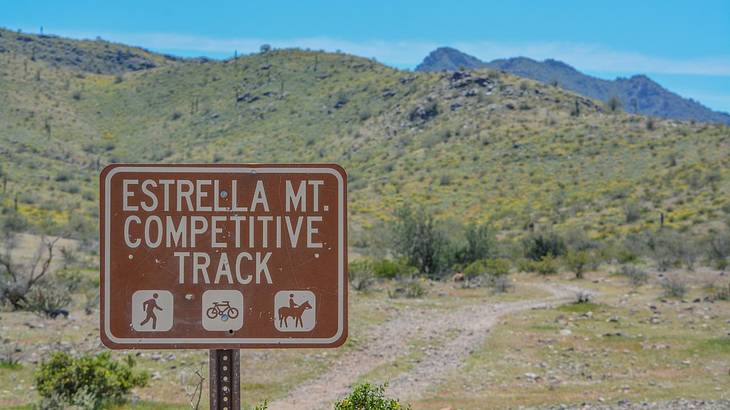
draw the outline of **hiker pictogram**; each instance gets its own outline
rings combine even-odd
[[[315,295],[310,291],[281,291],[276,294],[275,299],[275,316],[274,320],[276,329],[284,332],[291,331],[308,331],[314,329],[316,315],[315,312]]]
[[[139,290],[134,293],[132,297],[132,321],[131,326],[135,331],[150,332],[157,332],[171,330],[173,323],[173,296],[171,292],[163,290]]]
[[[244,298],[242,292],[235,290],[208,290],[203,293],[202,302],[202,325],[205,330],[210,331],[236,331],[243,327]]]
[[[140,324],[140,326],[143,326],[152,319],[152,329],[155,330],[157,326],[157,316],[154,309],[164,310],[157,304],[157,300],[159,297],[159,293],[153,293],[153,297],[143,302],[143,309],[146,313],[146,317]]]

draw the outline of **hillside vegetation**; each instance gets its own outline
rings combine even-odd
[[[2,31],[0,61],[0,150],[2,154],[2,199],[6,215],[16,210],[32,230],[70,228],[74,235],[96,236],[98,173],[104,165],[116,162],[338,162],[349,171],[351,226],[356,245],[368,228],[391,217],[392,211],[405,203],[423,204],[444,220],[490,222],[504,236],[518,236],[535,227],[553,227],[559,230],[584,230],[593,238],[613,237],[658,226],[661,212],[665,214],[665,226],[698,232],[724,227],[730,212],[730,127],[661,120],[612,111],[602,104],[555,87],[488,70],[450,73],[415,73],[393,69],[376,62],[351,55],[289,49],[264,52],[225,61],[185,60],[176,61],[141,50],[97,41],[80,41]],[[132,53],[130,59],[108,59],[109,53]],[[66,55],[76,49],[77,61]]]

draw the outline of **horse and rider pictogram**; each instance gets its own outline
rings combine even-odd
[[[275,316],[274,320],[276,329],[283,332],[298,331],[308,331],[314,328],[316,318],[315,305],[316,297],[311,291],[293,291],[280,291],[275,296]]]

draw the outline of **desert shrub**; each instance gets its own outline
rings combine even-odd
[[[714,282],[710,282],[703,286],[703,290],[707,293],[706,300],[715,301],[721,300],[722,301],[730,301],[730,283],[718,285]]]
[[[375,278],[372,260],[365,258],[352,261],[349,265],[348,270],[349,281],[354,290],[365,291],[370,289],[375,282]]]
[[[646,128],[647,130],[652,131],[655,129],[655,122],[654,118],[650,117],[648,117],[646,121]]]
[[[557,260],[555,257],[548,255],[537,261],[530,261],[530,272],[536,272],[542,275],[547,275],[556,274],[558,271],[558,265]]]
[[[723,270],[727,268],[730,262],[730,230],[726,230],[718,233],[713,233],[707,238],[705,247],[708,260],[712,264],[718,269]]]
[[[72,357],[69,353],[57,351],[52,353],[48,360],[42,362],[35,374],[35,386],[41,397],[47,400],[55,400],[72,406],[79,400],[91,401],[91,408],[98,409],[125,402],[132,388],[145,386],[149,378],[147,373],[134,371],[135,362],[131,355],[120,361],[113,360],[109,352],[101,353],[97,355],[86,355],[78,357]]]
[[[28,220],[20,213],[12,208],[4,208],[0,220],[0,231],[7,242],[8,235],[26,230],[28,226]]]
[[[24,309],[35,313],[42,316],[55,318],[59,315],[59,311],[63,310],[68,307],[72,299],[70,291],[65,287],[54,281],[43,281],[29,291],[26,295],[23,305]]]
[[[567,249],[582,251],[588,251],[599,250],[601,247],[599,243],[595,240],[589,238],[586,233],[582,230],[575,229],[567,232],[563,235],[564,241]]]
[[[494,250],[496,240],[493,232],[488,225],[477,225],[472,223],[467,226],[465,232],[465,244],[458,252],[456,259],[460,262],[468,265],[472,262],[489,258],[495,253]]]
[[[662,282],[662,287],[664,291],[664,297],[670,297],[681,298],[685,296],[688,290],[687,284],[676,276],[666,277]]]
[[[659,270],[663,272],[684,262],[688,268],[692,268],[697,254],[697,250],[690,238],[682,237],[679,233],[674,231],[662,230],[653,235],[648,237],[648,246]]]
[[[589,292],[581,291],[576,293],[576,299],[574,303],[577,304],[583,304],[590,303],[592,296]]]
[[[509,277],[505,275],[501,276],[491,276],[488,285],[491,290],[495,293],[505,293],[509,291],[513,286],[509,279]]]
[[[408,206],[395,211],[395,220],[392,225],[393,233],[393,249],[396,254],[404,258],[408,264],[417,268],[419,273],[431,276],[437,275],[447,264],[447,250],[449,246],[447,239],[442,230],[438,227],[434,216],[422,208],[415,211]]]
[[[730,301],[730,283],[728,283],[728,284],[724,286],[720,286],[715,292],[713,296],[714,301],[715,300]]]
[[[584,275],[585,271],[591,267],[591,262],[592,255],[587,251],[579,251],[571,250],[566,253],[564,258],[564,262],[567,269],[575,274],[576,279],[582,279]]]
[[[480,283],[492,286],[495,279],[509,274],[510,266],[509,260],[500,258],[498,259],[483,259],[475,261],[466,266],[463,271],[465,276],[470,282],[474,281]]]
[[[76,269],[68,269],[56,272],[53,278],[57,285],[61,286],[68,290],[69,292],[73,293],[77,291],[83,287],[87,287],[89,280],[86,279],[80,270]]]
[[[420,298],[426,295],[427,289],[422,279],[415,278],[401,279],[397,286],[392,290],[388,292],[389,298],[397,298],[401,297],[410,298]]]
[[[465,276],[468,280],[472,280],[477,278],[487,273],[486,260],[477,260],[472,262],[464,268],[463,272]]]
[[[72,173],[70,171],[66,170],[60,170],[56,175],[54,179],[57,182],[65,182],[70,181],[73,177]]]
[[[647,272],[633,265],[622,265],[618,273],[623,276],[629,279],[630,283],[635,286],[639,286],[648,283],[649,276]]]
[[[615,112],[621,109],[622,104],[620,99],[616,96],[612,96],[606,103],[607,106],[611,112]]]
[[[28,293],[43,281],[47,280],[47,275],[51,269],[51,263],[53,259],[53,249],[56,243],[60,238],[49,240],[43,237],[37,251],[30,263],[17,263],[12,259],[13,253],[8,251],[0,255],[0,303],[11,305],[15,310],[20,309],[27,308],[28,300]],[[10,234],[5,241],[7,246],[8,240],[12,241],[13,234]]]
[[[417,270],[401,259],[395,260],[384,258],[380,259],[376,258],[361,258],[355,260],[349,264],[349,271],[350,281],[356,290],[362,290],[361,287],[367,288],[374,283],[376,279],[394,279],[398,277],[410,277],[417,273]]]
[[[499,277],[508,275],[510,271],[511,265],[510,259],[502,258],[495,258],[491,259],[486,259],[486,271],[489,275]]]
[[[22,367],[20,363],[20,349],[17,344],[12,344],[9,339],[4,339],[0,348],[0,369],[8,369],[13,370],[18,369]]]
[[[630,202],[624,206],[625,223],[630,224],[639,220],[641,216],[641,209],[638,204],[634,202]]]
[[[364,383],[355,387],[351,393],[341,400],[335,403],[335,410],[404,410],[412,408],[408,405],[403,405],[396,399],[387,398],[385,395],[385,385],[374,386],[368,383]]]
[[[93,394],[86,387],[82,387],[80,390],[73,394],[73,396],[69,398],[65,398],[56,393],[51,394],[49,397],[43,397],[40,402],[32,406],[33,409],[42,410],[94,410],[102,408],[97,402]]]
[[[265,400],[263,402],[253,407],[253,410],[266,410],[270,407],[268,407],[268,402],[269,401]]]
[[[388,279],[394,279],[400,276],[411,276],[418,272],[414,267],[407,264],[403,259],[399,259],[394,260],[385,258],[382,259],[377,259],[373,261],[373,271],[376,277]]]
[[[532,260],[524,258],[518,258],[516,262],[516,267],[519,272],[533,272]]]
[[[539,261],[546,257],[558,257],[563,255],[566,251],[566,246],[562,238],[555,233],[551,232],[541,233],[532,234],[522,241],[524,255],[525,257],[534,261]]]

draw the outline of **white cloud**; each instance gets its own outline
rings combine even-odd
[[[105,39],[173,53],[196,54],[213,56],[232,55],[235,49],[240,54],[258,51],[260,45],[265,43],[277,48],[296,47],[333,51],[338,50],[365,57],[375,57],[379,61],[398,67],[415,67],[430,51],[440,46],[449,45],[486,61],[498,58],[524,56],[540,60],[551,58],[563,61],[584,71],[631,73],[730,76],[730,56],[710,56],[703,58],[679,59],[658,57],[634,52],[615,50],[598,45],[560,42],[540,42],[508,43],[488,41],[462,42],[447,44],[425,41],[384,41],[380,40],[352,41],[326,37],[308,37],[284,39],[244,38],[220,38],[169,33],[98,33]],[[97,34],[65,31],[59,34],[79,38],[94,38]]]

